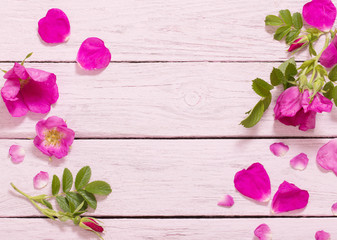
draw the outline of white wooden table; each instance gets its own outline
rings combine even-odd
[[[333,239],[337,239],[337,219],[333,218],[330,208],[337,200],[337,177],[332,173],[323,173],[316,165],[315,158],[318,148],[337,134],[337,111],[317,115],[316,130],[303,132],[274,121],[272,108],[268,110],[259,125],[248,130],[238,124],[258,99],[251,89],[250,81],[257,76],[268,80],[271,68],[288,58],[285,45],[275,42],[263,24],[266,14],[277,14],[278,10],[288,8],[293,12],[301,10],[306,1],[279,0],[119,0],[84,1],[74,0],[43,1],[1,0],[0,21],[0,68],[9,70],[15,61],[21,61],[28,52],[35,52],[25,65],[56,73],[61,97],[48,115],[30,114],[21,118],[12,118],[1,101],[0,106],[0,239],[98,239],[95,235],[69,224],[54,222],[41,216],[35,208],[11,189],[9,183],[13,182],[24,191],[33,194],[49,193],[49,188],[39,191],[33,189],[32,178],[41,170],[60,175],[65,167],[75,172],[85,165],[91,165],[93,178],[108,181],[112,186],[112,194],[106,198],[99,198],[98,209],[90,214],[104,221],[106,233],[103,238],[120,240],[141,239],[186,240],[225,239],[238,240],[253,239],[253,231],[260,223],[266,223],[271,227],[274,239],[314,239],[315,232],[322,229],[331,233]],[[310,194],[309,204],[304,210],[280,215],[272,215],[269,205],[256,204],[241,195],[234,189],[233,178],[235,173],[257,161],[264,165],[271,179],[273,195],[283,180],[295,183],[298,187],[308,190]],[[38,120],[54,115],[64,118],[70,127],[76,131],[76,139],[69,155],[63,160],[50,161],[33,146],[32,139],[35,135],[35,125]],[[74,61],[81,42],[90,36],[102,38],[112,53],[112,61],[105,71],[93,74],[82,71]],[[64,44],[49,46],[40,41],[37,32],[37,22],[52,7],[60,8],[68,15],[71,26],[70,40]],[[8,157],[8,149],[14,143],[26,147],[26,157],[23,163],[14,166]],[[291,169],[288,161],[300,152],[307,153],[310,160],[307,169],[302,172]],[[287,156],[278,159],[269,152],[269,144],[280,140],[291,146]],[[235,205],[229,209],[218,207],[216,203],[229,193],[234,197]],[[303,61],[308,56],[303,53],[296,60]]]

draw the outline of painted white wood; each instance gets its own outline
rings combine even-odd
[[[336,239],[337,233],[336,225],[337,219],[329,218],[294,219],[289,218],[273,219],[266,219],[262,218],[260,219],[102,219],[105,229],[104,240],[111,240],[116,239],[120,240],[141,239],[147,240],[154,239],[177,240],[175,239],[192,240],[217,239],[248,240],[257,240],[254,236],[254,231],[256,227],[263,223],[268,224],[272,231],[272,240],[297,239],[314,239],[316,231],[325,230],[331,234],[331,239]],[[1,239],[43,239],[47,240],[82,239],[94,240],[98,239],[95,234],[76,227],[71,222],[63,223],[57,222],[47,219],[5,219],[0,219],[0,235]]]
[[[276,191],[279,185],[285,180],[295,184],[300,188],[308,190],[310,195],[309,203],[306,209],[300,211],[283,214],[298,216],[332,216],[331,209],[332,204],[337,202],[337,178],[332,172],[326,173],[320,170],[316,164],[315,158],[318,148],[326,143],[328,139],[295,139],[275,140],[284,142],[290,146],[289,152],[283,157],[275,157],[269,150],[269,145],[276,141],[272,139],[264,140],[239,140],[79,140],[75,141],[70,154],[63,160],[55,159],[51,162],[34,147],[32,141],[24,140],[0,140],[0,157],[2,164],[0,179],[0,217],[17,216],[38,216],[38,211],[27,201],[20,197],[11,189],[10,182],[29,194],[50,194],[50,184],[45,190],[33,190],[33,177],[40,171],[48,171],[51,179],[53,174],[61,175],[64,168],[68,167],[74,174],[84,165],[90,165],[92,169],[92,180],[104,180],[110,183],[113,191],[109,197],[100,199],[95,215],[100,216],[209,216],[235,216],[258,215],[262,216],[273,215],[270,211],[270,204],[259,204],[246,198],[236,191],[233,183],[233,179],[236,172],[256,162],[262,163],[269,174],[272,186],[272,196]],[[7,155],[9,146],[14,143],[21,145],[25,147],[27,155],[23,163],[15,165],[10,161]],[[293,170],[289,164],[290,159],[301,152],[307,153],[310,160],[306,170],[302,171]],[[235,205],[229,209],[216,206],[218,202],[222,199],[225,194],[230,194],[234,197]]]
[[[66,61],[75,61],[79,46],[88,37],[98,37],[104,40],[107,46],[111,51],[113,61],[251,61],[259,60],[271,61],[289,58],[285,50],[287,49],[286,45],[273,40],[272,30],[265,27],[264,22],[265,16],[269,14],[278,14],[279,10],[288,8],[293,12],[301,12],[303,6],[308,0],[293,1],[289,0],[270,0],[266,1],[256,0],[210,0],[206,1],[184,0],[125,0],[121,1],[103,0],[98,1],[64,0],[54,1],[50,0],[40,1],[28,0],[24,1],[14,0],[2,0],[0,14],[0,60],[4,61],[13,60],[19,61],[30,51],[36,52],[31,60]],[[37,24],[39,19],[45,16],[47,10],[54,7],[60,8],[68,15],[71,26],[71,36],[67,43],[54,46],[48,46],[41,41],[37,32]],[[304,59],[309,56],[303,53],[299,59]]]
[[[294,127],[281,124],[273,120],[273,109],[278,94],[277,90],[273,90],[274,98],[270,108],[257,126],[251,129],[246,129],[238,123],[245,117],[244,113],[253,107],[260,98],[251,90],[251,80],[258,77],[268,80],[270,72],[277,63],[151,63],[139,64],[121,63],[111,64],[108,69],[96,75],[89,75],[78,69],[76,64],[57,63],[49,64],[36,63],[26,65],[56,73],[60,93],[60,98],[49,114],[49,116],[55,115],[64,118],[76,132],[76,136],[81,138],[92,137],[202,137],[215,136],[219,137],[238,136],[333,136],[337,134],[337,110],[330,113],[317,114],[316,129],[305,132],[301,131]],[[25,117],[19,118],[11,117],[1,99],[0,104],[0,138],[31,138],[35,136],[35,125],[38,120],[46,116],[39,114],[29,114]],[[0,66],[7,69],[13,65],[7,63]]]

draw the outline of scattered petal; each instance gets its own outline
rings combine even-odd
[[[331,210],[333,214],[333,215],[337,216],[337,202],[333,204],[331,208]]]
[[[289,148],[288,146],[281,142],[277,143],[274,143],[270,145],[270,150],[274,155],[279,157],[283,156],[288,152]]]
[[[268,175],[262,164],[258,163],[253,163],[249,168],[241,170],[242,171],[237,172],[234,178],[234,184],[236,189],[242,194],[257,201],[262,202],[266,202],[270,200],[271,189],[270,180]]]
[[[315,235],[315,239],[318,240],[330,240],[330,235],[329,233],[322,230],[321,231],[317,231]]]
[[[101,39],[93,37],[89,38],[87,38],[82,44],[79,49],[77,57],[77,61],[80,65],[83,68],[87,70],[92,70],[105,68],[109,65],[111,58],[111,54],[108,48],[106,47],[105,47],[104,43]]]
[[[224,199],[219,202],[218,201],[218,206],[227,207],[232,207],[234,205],[234,201],[232,196],[230,195],[225,195]]]
[[[304,170],[307,166],[309,160],[306,154],[305,153],[301,153],[299,154],[292,159],[291,158],[290,163],[291,167],[297,170]]]
[[[255,229],[254,234],[259,240],[270,240],[272,239],[271,235],[271,231],[268,225],[266,224],[262,224],[260,225]]]
[[[68,18],[65,13],[61,10],[56,8],[53,8],[48,11],[45,17],[39,20],[38,25],[38,32],[42,40],[48,43],[61,43],[67,41],[69,37],[70,33],[70,24]]]
[[[332,171],[337,175],[337,139],[333,139],[321,147],[318,151],[316,158],[317,163],[323,168],[327,170],[331,170]]]
[[[24,148],[18,145],[12,145],[9,150],[9,154],[11,157],[12,162],[16,164],[20,163],[24,160],[25,156],[25,152]]]
[[[34,177],[33,181],[35,190],[36,189],[41,189],[45,187],[46,186],[47,186],[49,179],[49,174],[46,172],[41,171]]]
[[[272,201],[272,209],[274,213],[279,213],[286,212],[294,210],[301,209],[307,206],[309,197],[309,193],[305,190],[302,190],[293,184],[284,181],[279,187],[277,192],[275,194]]]

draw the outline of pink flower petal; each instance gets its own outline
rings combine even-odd
[[[331,210],[333,214],[333,215],[337,216],[337,202],[333,204],[331,208]]]
[[[274,155],[279,157],[283,156],[288,152],[289,148],[288,146],[281,142],[277,143],[274,143],[270,145],[270,150]]]
[[[305,153],[301,153],[299,154],[292,159],[291,158],[290,163],[291,167],[297,170],[304,170],[307,166],[309,160],[306,154]]]
[[[101,39],[93,37],[86,39],[82,44],[78,52],[77,58],[77,62],[79,63],[81,67],[87,70],[91,70],[100,69],[107,67],[109,65],[111,58],[111,54],[108,48],[105,47],[104,43]]]
[[[332,27],[335,21],[336,17],[336,8],[333,3],[329,0],[313,0],[304,5],[302,13],[304,20],[310,25],[317,28],[322,31],[329,31]]]
[[[321,147],[318,151],[316,158],[317,163],[323,168],[327,170],[331,170],[332,171],[337,175],[337,139],[333,139]]]
[[[69,37],[70,33],[70,24],[68,19],[66,15],[62,10],[55,8],[53,8],[48,11],[45,17],[39,20],[38,25],[38,32],[43,41],[47,42],[48,43],[61,43],[67,41]]]
[[[265,202],[269,201],[271,192],[271,188],[269,176],[263,166],[259,163],[253,163],[249,168],[241,170],[242,171],[237,172],[234,178],[234,184],[236,189],[242,194],[257,201],[261,202]]]
[[[218,206],[226,207],[230,207],[234,205],[234,201],[232,196],[230,195],[225,195],[224,199],[219,202],[218,201]]]
[[[301,47],[306,43],[302,42],[304,43],[296,43],[298,42],[303,38],[298,38],[300,39],[296,39],[293,43],[294,44],[291,44],[288,50],[288,52],[291,52]]]
[[[322,230],[321,231],[317,231],[315,235],[315,239],[318,240],[330,240],[330,235],[329,233]]]
[[[272,209],[274,213],[279,213],[286,212],[294,210],[301,209],[307,206],[309,197],[309,194],[306,190],[302,190],[293,184],[284,181],[279,187],[277,192],[275,194],[272,201]]]
[[[41,189],[45,187],[46,186],[47,186],[49,179],[49,174],[46,172],[41,171],[34,177],[33,181],[35,190],[36,189]]]
[[[302,108],[301,103],[302,96],[298,88],[299,87],[294,86],[287,89],[281,93],[277,100],[276,104],[274,108],[275,118],[277,120],[283,117],[294,117],[298,111]]]
[[[266,224],[262,224],[260,225],[255,229],[254,234],[259,240],[270,240],[272,239],[271,235],[271,231],[268,225]]]
[[[337,38],[335,37],[329,45],[323,52],[320,58],[320,63],[327,68],[331,68],[332,67],[336,64],[337,64]]]
[[[12,162],[16,164],[19,163],[20,163],[24,160],[25,156],[25,152],[24,148],[18,145],[12,145],[9,150],[9,154],[11,157]]]

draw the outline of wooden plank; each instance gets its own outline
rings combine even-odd
[[[19,216],[39,216],[38,211],[27,201],[20,197],[11,188],[8,183],[12,182],[23,191],[33,195],[50,194],[50,187],[39,191],[33,189],[32,179],[40,170],[49,172],[51,178],[53,174],[61,175],[64,167],[68,167],[75,174],[83,165],[90,165],[92,169],[92,180],[107,180],[112,186],[112,194],[107,198],[99,198],[98,208],[94,214],[98,216],[245,216],[264,216],[273,215],[270,211],[270,204],[259,204],[244,197],[236,191],[233,185],[233,179],[236,172],[256,162],[262,162],[270,176],[273,195],[284,180],[294,183],[299,187],[308,190],[310,194],[310,200],[306,210],[283,214],[285,215],[308,216],[332,216],[330,206],[337,201],[337,185],[336,176],[332,173],[325,173],[318,169],[315,159],[318,148],[328,141],[327,139],[243,140],[236,140],[79,140],[75,141],[70,154],[66,159],[49,162],[47,157],[42,155],[33,145],[31,140],[0,140],[0,159],[2,159],[2,168],[0,176],[0,217]],[[27,154],[25,161],[18,165],[14,165],[8,158],[7,154],[9,147],[13,142],[25,147]],[[289,165],[289,160],[301,152],[307,153],[310,160],[307,169],[303,171],[293,170]],[[273,156],[269,149],[269,145],[276,141],[283,141],[291,147],[287,155],[281,158]],[[225,194],[231,194],[235,200],[235,205],[229,209],[218,207],[217,204]]]
[[[257,61],[274,61],[288,58],[285,44],[273,40],[272,30],[264,26],[265,16],[269,14],[278,14],[279,10],[288,8],[293,12],[300,11],[307,0],[294,1],[288,0],[279,1],[241,0],[213,0],[205,1],[183,0],[148,0],[138,1],[134,0],[114,1],[107,0],[95,1],[76,1],[60,0],[56,3],[51,0],[39,2],[32,0],[23,1],[17,0],[2,0],[2,10],[0,16],[0,43],[1,61],[15,60],[19,61],[30,51],[36,52],[30,60],[45,61],[75,61],[78,49],[81,43],[88,37],[94,36],[103,39],[111,52],[113,61]],[[71,34],[70,39],[67,43],[49,47],[40,40],[37,31],[37,24],[39,19],[45,16],[47,10],[54,7],[59,8],[66,12],[70,20],[71,26]],[[301,54],[301,60],[305,59],[309,55]]]
[[[337,234],[336,226],[337,219],[327,218],[297,219],[290,218],[272,219],[241,219],[236,219],[102,219],[105,229],[104,240],[117,239],[121,240],[138,239],[157,239],[174,240],[178,239],[189,240],[219,239],[248,240],[257,240],[254,236],[254,230],[259,224],[266,223],[271,227],[273,240],[296,239],[314,239],[316,231],[325,230],[331,234],[332,240]],[[23,237],[27,239],[43,239],[63,240],[66,235],[68,239],[98,239],[95,234],[88,232],[73,225],[71,222],[65,223],[54,222],[48,219],[17,219],[13,218],[7,219],[0,219],[0,237],[3,239],[19,239]]]
[[[251,80],[258,76],[268,80],[272,67],[279,65],[275,63],[156,63],[136,64],[124,63],[112,64],[109,68],[97,75],[84,74],[75,64],[54,64],[37,63],[26,65],[53,72],[57,75],[60,97],[56,105],[49,114],[63,117],[76,132],[76,136],[81,138],[94,137],[199,137],[288,136],[334,136],[337,129],[335,122],[337,111],[333,110],[332,114],[317,114],[316,129],[305,132],[300,131],[293,127],[282,124],[273,120],[273,108],[278,94],[276,90],[272,104],[259,125],[251,129],[246,129],[238,124],[245,117],[244,113],[255,105],[259,98],[251,89]],[[1,100],[0,107],[0,138],[31,138],[35,136],[35,125],[37,121],[48,115],[32,114],[22,118],[12,118]],[[8,69],[13,64],[1,64],[1,68]]]

